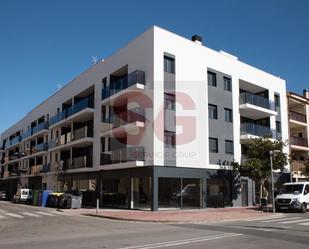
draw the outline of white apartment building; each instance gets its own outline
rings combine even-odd
[[[158,27],[154,26],[111,56],[93,66],[78,76],[30,112],[25,117],[2,134],[1,141],[3,152],[0,186],[12,192],[22,186],[37,189],[43,188],[58,191],[83,190],[83,203],[92,204],[97,196],[102,206],[124,208],[157,210],[159,208],[192,208],[238,206],[252,205],[255,201],[254,184],[250,178],[242,177],[236,181],[229,166],[232,162],[240,162],[245,158],[246,144],[251,137],[270,136],[275,139],[288,139],[288,129],[286,85],[284,80],[239,61],[238,58],[222,51],[218,52],[203,45],[201,37],[195,35],[190,40]]]

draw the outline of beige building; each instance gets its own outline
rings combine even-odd
[[[289,126],[290,140],[289,138],[290,146],[290,152],[292,161],[291,165],[291,169],[292,175],[294,181],[302,181],[306,180],[302,172],[304,165],[305,160],[309,158],[309,142],[308,138],[309,130],[309,118],[308,120],[309,112],[309,90],[304,90],[302,96],[292,92],[287,93],[288,104]]]

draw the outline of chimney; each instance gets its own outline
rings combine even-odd
[[[304,89],[303,92],[303,96],[308,99],[309,99],[309,89]]]
[[[202,45],[202,37],[198,35],[193,35],[191,38],[192,41],[198,44]]]

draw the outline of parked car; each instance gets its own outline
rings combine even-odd
[[[0,200],[7,200],[8,198],[6,191],[0,191]]]
[[[276,208],[278,211],[283,210],[290,210],[299,211],[303,213],[305,213],[307,210],[309,206],[309,182],[299,182],[295,183],[285,183],[281,188],[276,198]]]
[[[33,191],[30,189],[19,189],[15,195],[14,194],[13,201],[15,203],[25,203],[29,204],[32,203],[33,199]]]

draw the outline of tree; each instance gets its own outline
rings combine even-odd
[[[270,157],[270,151],[276,151],[273,156],[273,170],[283,170],[285,165],[287,165],[288,161],[288,155],[283,152],[283,148],[288,144],[282,141],[276,140],[272,140],[268,138],[255,138],[250,140],[248,144],[247,143],[248,149],[246,154],[247,156],[247,160],[245,160],[240,164],[234,164],[234,169],[238,171],[241,175],[249,177],[259,184],[260,188],[260,202],[263,197],[264,185],[271,174]]]
[[[303,167],[302,173],[307,179],[308,181],[309,179],[309,158],[307,158],[304,164],[304,169]]]

